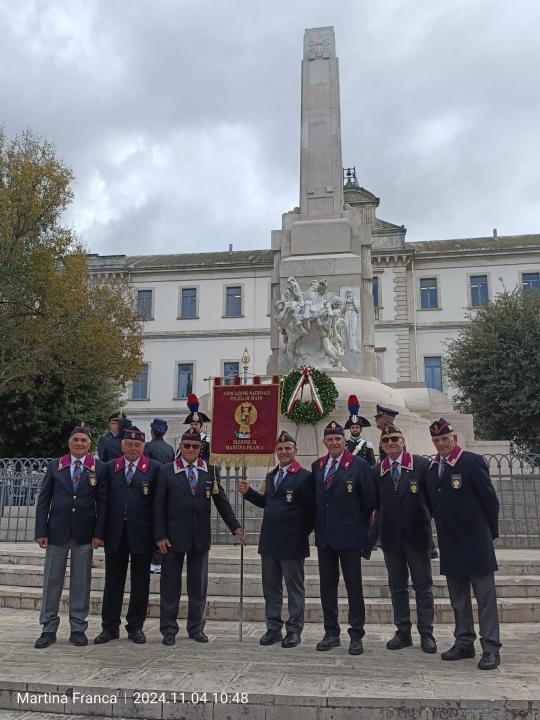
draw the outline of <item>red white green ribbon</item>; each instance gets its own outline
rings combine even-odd
[[[312,378],[313,368],[309,367],[300,367],[299,370],[301,374],[299,379],[293,391],[287,407],[287,413],[291,413],[293,410],[296,403],[299,399],[301,395],[303,386],[307,383],[310,390],[312,401],[321,417],[324,413],[321,401]]]

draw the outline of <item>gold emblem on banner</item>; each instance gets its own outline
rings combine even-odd
[[[239,430],[235,434],[238,438],[249,439],[251,432],[251,426],[256,422],[258,414],[256,408],[252,403],[245,401],[238,405],[235,411],[234,416],[236,422],[239,426]]]
[[[451,478],[451,487],[455,490],[460,489],[462,485],[462,479],[461,475],[452,475]]]

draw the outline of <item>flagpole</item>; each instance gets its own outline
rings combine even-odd
[[[243,542],[241,543],[240,556],[240,597],[239,620],[239,641],[242,642],[243,636],[243,607],[244,585],[244,551],[245,537]],[[250,360],[250,356],[246,347],[241,360],[242,361],[243,373],[243,384],[246,385],[248,381],[248,371]],[[241,524],[245,534],[245,495],[242,493],[241,518]],[[247,481],[247,468],[245,464],[242,469],[242,479]]]

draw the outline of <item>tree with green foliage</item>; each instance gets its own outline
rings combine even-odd
[[[511,292],[507,291],[498,294],[492,303],[477,310],[455,340],[450,342],[444,360],[445,376],[457,391],[455,401],[459,411],[473,414],[478,437],[490,440],[510,439],[519,449],[540,454],[540,291],[518,288]]]
[[[106,417],[119,406],[126,383],[137,375],[142,363],[142,330],[132,290],[126,278],[98,278],[87,273],[86,252],[71,230],[61,224],[62,214],[73,198],[71,187],[73,173],[56,156],[52,145],[27,130],[9,143],[0,129],[0,455],[53,455],[64,449],[66,432],[76,423],[83,422],[98,431],[102,429]]]

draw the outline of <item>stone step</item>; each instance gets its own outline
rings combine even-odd
[[[498,609],[500,621],[504,623],[540,622],[540,601],[528,598],[498,598]],[[0,608],[22,609],[40,611],[42,596],[41,588],[34,588],[0,585]],[[239,620],[239,598],[221,595],[208,596],[206,615],[208,619],[232,621]],[[389,624],[393,622],[393,614],[390,598],[365,598],[366,622]],[[263,622],[265,618],[264,599],[245,595],[243,602],[244,620],[252,622]],[[439,597],[435,602],[435,615],[437,623],[454,623],[454,616],[449,599]],[[306,598],[305,619],[306,623],[323,623],[320,598]],[[90,600],[90,614],[101,614],[102,592],[91,591]],[[160,599],[158,594],[152,593],[149,599],[148,616],[159,617]],[[339,621],[346,623],[348,610],[347,598],[339,597]],[[69,612],[68,592],[63,590],[60,605],[60,612]],[[187,617],[187,600],[183,594],[180,605],[179,618]],[[412,616],[415,616],[415,602],[411,599]],[[473,600],[474,613],[476,618],[476,605]],[[123,615],[127,610],[127,605],[123,606]]]
[[[502,598],[529,598],[540,602],[540,576],[504,576],[498,573],[496,577],[497,595]],[[0,585],[33,588],[43,588],[43,569],[35,565],[0,565]],[[240,582],[240,573],[224,573],[209,572],[208,596],[219,595],[233,597],[238,597]],[[369,598],[389,598],[390,594],[386,576],[373,576],[365,574],[363,578],[364,597]],[[244,594],[253,597],[262,597],[262,586],[260,572],[244,573]],[[320,587],[318,574],[310,574],[305,577],[306,597],[320,598]],[[448,592],[445,577],[437,575],[433,577],[434,585],[434,596],[438,598],[448,598]],[[92,569],[92,590],[98,592],[104,589],[105,570],[101,567]],[[159,593],[160,575],[151,575],[151,592]],[[68,589],[70,573],[68,566],[64,583],[64,588]],[[340,583],[341,595],[346,596],[342,578]],[[414,591],[411,586],[410,591],[414,597]],[[128,578],[126,588],[130,587]],[[183,587],[185,587],[185,569]]]
[[[540,576],[540,550],[520,550],[506,549],[497,551],[499,571],[496,575],[529,576]],[[0,543],[0,565],[43,565],[45,553],[34,542],[20,543]],[[216,573],[238,573],[240,565],[240,544],[222,545],[215,545],[210,549],[209,570]],[[372,553],[370,561],[363,561],[363,571],[366,575],[387,576],[382,551],[379,549]],[[245,546],[244,557],[244,569],[246,573],[260,573],[260,559],[255,545]],[[316,549],[311,548],[311,557],[306,559],[305,566],[306,575],[318,573]],[[94,552],[93,567],[104,567],[104,553],[102,549]],[[434,576],[438,574],[438,559],[432,562]]]

